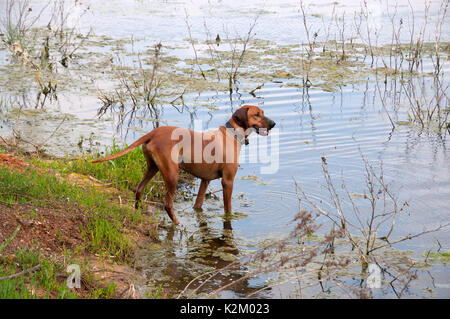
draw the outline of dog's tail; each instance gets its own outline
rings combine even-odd
[[[92,163],[95,163],[107,161],[115,159],[125,155],[130,152],[134,149],[142,144],[147,142],[150,140],[150,136],[151,132],[134,142],[128,147],[120,152],[104,158],[94,160]]]

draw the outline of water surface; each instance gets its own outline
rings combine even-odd
[[[284,237],[292,227],[290,222],[298,211],[298,200],[294,180],[298,183],[309,197],[324,207],[332,208],[322,173],[322,157],[327,158],[330,174],[338,187],[344,181],[350,192],[364,194],[364,163],[361,156],[374,165],[383,164],[384,176],[400,200],[408,202],[408,213],[399,219],[393,236],[397,238],[445,223],[450,220],[450,169],[448,135],[422,131],[414,126],[400,125],[393,128],[377,96],[373,78],[368,76],[367,81],[342,87],[332,92],[311,88],[307,90],[286,85],[290,81],[268,82],[252,96],[245,90],[236,91],[231,98],[227,92],[205,91],[185,95],[186,107],[177,109],[170,105],[163,105],[162,118],[165,124],[196,128],[196,120],[206,130],[222,126],[237,107],[246,104],[258,104],[277,124],[277,131],[267,139],[278,139],[278,170],[272,174],[260,173],[267,164],[255,163],[243,156],[234,187],[233,210],[237,212],[231,221],[224,218],[221,200],[207,199],[202,213],[192,211],[193,201],[178,200],[175,211],[183,226],[173,228],[166,215],[161,216],[163,224],[159,242],[139,252],[135,265],[145,274],[147,281],[136,283],[139,291],[144,292],[160,284],[174,295],[195,277],[207,271],[220,268],[258,248],[263,241]],[[258,39],[270,40],[282,45],[306,42],[297,1],[286,0],[275,4],[252,1],[122,1],[116,0],[107,2],[87,1],[90,9],[77,26],[85,33],[92,27],[95,34],[117,39],[135,38],[138,49],[150,48],[159,41],[173,49],[172,53],[180,58],[192,58],[193,53],[187,41],[185,9],[189,17],[194,38],[204,38],[203,25],[205,21],[214,33],[223,33],[225,25],[229,33],[246,31],[258,10],[263,10],[255,30]],[[51,153],[61,156],[80,153],[77,144],[82,136],[87,141],[91,136],[95,147],[104,148],[115,139],[129,144],[153,128],[151,121],[144,121],[118,132],[113,116],[109,113],[99,120],[97,113],[100,104],[95,93],[95,86],[109,86],[97,78],[92,91],[87,90],[60,92],[58,101],[43,114],[33,115],[18,124],[29,137],[49,136],[66,114],[67,122],[55,136]],[[447,265],[437,264],[418,274],[419,278],[413,282],[407,296],[450,297],[450,277]],[[442,251],[449,251],[450,230],[443,230],[397,245],[397,249],[413,251],[414,258],[421,258],[425,251],[438,248],[439,241]],[[271,274],[253,277],[221,293],[219,297],[241,297],[267,284]],[[308,3],[309,13],[318,17],[313,28],[318,28],[331,17],[333,5],[328,1]],[[204,287],[204,291],[219,287],[242,276],[252,269],[240,266],[218,276]],[[289,283],[257,295],[261,297],[298,297],[296,283]],[[386,23],[385,2],[370,6],[376,27]],[[360,6],[359,0],[336,4],[336,11],[351,16]],[[398,16],[411,20],[408,2],[398,2]],[[5,134],[14,123],[14,117],[9,116],[0,129]],[[406,110],[401,108],[394,115],[397,122],[407,120]],[[432,1],[429,14],[432,18],[438,15],[439,2]],[[423,13],[423,4],[413,2],[419,24]],[[392,291],[385,289],[374,293],[379,297],[394,297]],[[379,43],[388,43],[390,34],[381,33],[378,39]],[[252,136],[251,145],[260,145],[265,137]],[[319,219],[324,233],[332,227],[323,219]],[[211,183],[212,191],[221,190],[220,181]],[[445,32],[442,41],[448,41],[449,33]],[[447,19],[443,28],[450,31]],[[5,60],[6,52],[2,49],[0,55]],[[449,72],[447,63],[442,71]],[[2,93],[8,93],[7,88],[1,88]],[[433,289],[431,295],[425,288]],[[38,6],[43,1],[34,1]],[[432,40],[432,33],[426,35]]]

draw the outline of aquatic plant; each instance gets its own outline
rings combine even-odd
[[[240,36],[237,32],[236,36],[231,36],[229,30],[224,26],[221,37],[218,33],[215,37],[211,32],[205,20],[204,23],[204,27],[206,40],[204,41],[208,49],[206,50],[209,58],[207,63],[214,66],[214,72],[219,82],[222,80],[222,73],[224,73],[226,78],[229,93],[231,98],[234,89],[238,81],[238,77],[249,47],[251,41],[254,37],[253,31],[260,16],[259,12],[254,18],[244,36]],[[197,50],[195,46],[195,42],[192,36],[187,14],[186,15],[186,23],[189,37],[189,41],[193,49],[195,56],[196,65],[199,69],[204,79],[206,80],[206,76],[200,65]],[[224,45],[228,45],[228,50],[223,49]],[[221,44],[223,48],[219,48]]]
[[[57,89],[58,85],[57,74],[58,70],[56,61],[64,67],[68,67],[69,61],[75,58],[75,53],[81,48],[91,32],[84,36],[80,35],[79,30],[73,26],[68,26],[68,20],[80,19],[87,12],[88,8],[83,6],[78,0],[62,1],[54,0],[52,7],[48,1],[35,15],[30,0],[8,1],[5,5],[5,11],[3,16],[0,15],[0,33],[4,35],[2,41],[11,53],[14,59],[24,66],[29,68],[37,88],[35,107],[43,108],[48,100],[57,102]],[[37,22],[42,22],[41,15],[50,8],[50,17],[46,28],[36,28]],[[74,17],[73,9],[79,7],[83,10],[78,17]]]
[[[147,68],[144,64],[139,53],[137,53],[138,64],[131,67],[124,64],[120,55],[116,55],[116,63],[114,67],[114,71],[115,79],[118,84],[113,92],[106,92],[103,90],[98,90],[98,97],[102,102],[102,106],[98,111],[98,115],[102,116],[109,110],[117,108],[120,114],[117,128],[122,127],[123,122],[128,118],[128,128],[139,111],[140,116],[147,114],[151,117],[154,128],[159,127],[161,107],[159,103],[160,93],[163,83],[163,75],[161,57],[162,44],[159,43],[154,46],[153,56],[150,62],[150,68]],[[132,74],[129,70],[133,70]]]

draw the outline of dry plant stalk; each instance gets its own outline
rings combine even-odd
[[[36,15],[31,8],[31,0],[6,0],[5,7],[5,12],[4,16],[0,17],[0,33],[4,34],[6,39],[3,42],[8,45],[14,45],[14,43],[18,43],[24,48],[26,44],[24,40],[31,29],[40,18],[42,14],[49,4],[49,1]]]
[[[260,16],[259,12],[255,17],[250,25],[244,37],[236,33],[235,36],[231,36],[226,27],[223,25],[223,33],[221,38],[219,35],[213,36],[207,25],[206,21],[204,21],[204,27],[206,38],[207,52],[210,62],[214,67],[216,78],[220,82],[224,73],[228,82],[228,86],[230,95],[231,96],[238,81],[238,76],[246,55],[250,43],[254,36],[254,29]],[[190,25],[188,19],[187,12],[185,20],[187,26],[190,44],[194,52],[196,65],[199,69],[203,79],[207,80],[207,75],[200,66],[198,52],[195,45],[196,41],[193,39]],[[221,50],[219,46],[225,44],[229,44],[229,50]]]
[[[82,17],[89,11],[89,7],[86,7],[77,0],[72,0],[68,1],[64,0],[55,0],[53,4],[52,15],[48,25],[52,33],[52,37],[59,40],[57,44],[57,48],[61,55],[59,63],[67,68],[70,59],[74,58],[75,53],[81,48],[92,33],[92,27],[85,36],[80,36],[77,29],[74,26],[79,23]],[[69,26],[69,21],[74,19],[73,26]],[[81,11],[76,18],[73,13],[78,11]]]
[[[328,165],[325,157],[322,157],[322,169],[326,182],[326,188],[330,195],[333,205],[335,208],[335,212],[323,210],[296,184],[304,200],[308,202],[318,213],[328,218],[336,227],[340,227],[344,231],[344,235],[352,246],[358,251],[363,268],[365,268],[369,262],[374,262],[374,252],[381,249],[391,247],[398,243],[416,238],[429,233],[435,232],[448,227],[450,223],[444,223],[432,229],[425,230],[415,234],[410,234],[394,239],[392,235],[396,225],[397,220],[401,214],[405,214],[408,205],[408,201],[400,202],[391,189],[391,185],[385,181],[383,170],[381,163],[378,171],[361,155],[365,168],[365,172],[366,188],[363,194],[358,194],[350,193],[342,179],[342,188],[344,189],[346,198],[351,206],[351,214],[343,205],[344,201],[343,197],[337,192],[328,169]],[[356,199],[364,200],[369,202],[368,208],[361,207],[358,203]],[[358,235],[362,237],[362,240],[357,239]],[[352,214],[354,222],[351,221]]]
[[[408,122],[417,124],[420,128],[434,131],[440,134],[450,132],[450,119],[448,91],[450,84],[443,73],[444,66],[448,61],[443,45],[441,41],[443,29],[448,13],[449,0],[441,0],[436,19],[431,20],[430,11],[431,2],[425,0],[421,24],[417,23],[417,9],[409,2],[408,16],[401,16],[398,12],[398,5],[387,2],[385,11],[390,22],[392,32],[390,43],[380,46],[379,39],[383,27],[374,23],[374,17],[369,6],[369,2],[364,0],[361,4],[359,11],[355,11],[350,24],[346,22],[344,13],[338,15],[334,5],[328,25],[322,16],[322,27],[318,28],[308,17],[307,7],[300,1],[300,16],[302,20],[306,41],[301,47],[306,49],[305,58],[300,61],[304,73],[303,82],[303,88],[312,86],[310,75],[313,60],[322,56],[330,47],[330,58],[339,64],[349,59],[348,50],[355,48],[355,41],[360,43],[365,53],[355,53],[356,60],[370,58],[369,65],[375,72],[375,91],[377,98],[394,131],[398,124],[398,113],[402,105],[407,105]],[[423,69],[425,61],[431,61],[432,70]],[[316,52],[318,46],[322,46],[322,53]],[[335,30],[334,34],[330,33],[332,24]],[[405,37],[410,40],[406,43],[401,42]],[[427,34],[431,34],[431,38],[427,39]]]
[[[154,128],[159,127],[161,109],[158,98],[160,98],[160,90],[163,84],[163,77],[160,69],[162,65],[161,60],[161,54],[162,44],[159,43],[155,45],[150,67],[149,69],[144,65],[139,53],[137,53],[138,64],[131,67],[124,64],[120,55],[116,56],[116,64],[114,67],[114,77],[118,84],[113,92],[106,92],[102,90],[98,90],[98,97],[103,105],[99,110],[97,115],[101,116],[109,110],[119,109],[119,121],[117,128],[118,130],[122,126],[126,118],[128,118],[128,128],[138,112],[148,113],[151,117]]]
[[[334,227],[339,230],[341,238],[351,246],[351,250],[356,252],[360,262],[362,274],[366,273],[370,263],[378,266],[385,281],[398,298],[402,297],[412,281],[417,278],[418,271],[415,267],[415,262],[411,260],[404,266],[396,262],[392,262],[376,252],[395,247],[398,243],[442,230],[450,225],[450,223],[443,223],[436,227],[416,233],[393,238],[397,220],[400,215],[405,215],[408,205],[406,201],[400,202],[394,193],[390,184],[385,181],[382,164],[377,171],[361,153],[362,159],[364,163],[366,188],[363,194],[350,193],[343,178],[341,186],[344,194],[340,194],[333,183],[326,158],[322,156],[322,170],[326,183],[325,187],[328,191],[334,211],[323,209],[310,198],[295,181],[296,189],[301,195],[300,199],[311,205],[316,212],[330,220],[332,224],[331,236],[334,232]],[[365,298],[372,296],[372,291],[363,285],[363,280],[358,289],[338,281],[337,285],[346,291]],[[360,204],[362,200],[367,204]]]
[[[37,90],[35,106],[43,108],[48,100],[57,100],[57,82],[55,78],[57,71],[57,60],[63,67],[68,67],[69,60],[74,58],[76,53],[90,35],[91,31],[85,36],[80,36],[77,29],[67,25],[69,19],[74,19],[72,9],[77,8],[82,8],[82,4],[77,0],[71,1],[72,7],[68,8],[68,2],[64,0],[53,0],[53,7],[50,0],[35,14],[31,6],[30,0],[23,0],[13,1],[7,0],[4,15],[0,19],[0,32],[5,35],[3,42],[16,60],[20,61],[22,65],[30,67],[36,74],[35,79],[37,86]],[[51,8],[50,18],[46,28],[33,29],[47,8]],[[77,17],[78,21],[90,8],[84,6],[84,11]]]
[[[198,276],[191,280],[180,293],[177,298],[181,298],[186,297],[191,298],[199,293],[200,290],[209,282],[222,273],[232,271],[235,269],[248,268],[252,269],[239,278],[216,289],[205,293],[204,297],[211,298],[215,296],[223,290],[229,289],[243,281],[260,274],[277,273],[284,273],[289,275],[288,279],[272,284],[267,285],[248,294],[247,298],[263,291],[290,281],[299,281],[302,276],[310,275],[310,271],[319,272],[322,270],[323,278],[318,279],[319,282],[326,277],[324,268],[328,271],[345,267],[349,264],[350,260],[346,258],[335,257],[333,260],[329,259],[319,260],[318,256],[329,255],[332,249],[331,243],[344,234],[340,231],[337,231],[320,241],[309,244],[295,244],[307,240],[312,235],[321,227],[316,222],[317,215],[304,210],[303,211],[299,203],[299,210],[297,214],[290,223],[295,225],[291,232],[284,238],[273,242],[255,252],[230,263],[224,267]]]

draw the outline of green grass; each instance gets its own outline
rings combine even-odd
[[[50,160],[32,159],[28,160],[32,165],[22,171],[13,170],[0,166],[0,205],[30,205],[36,208],[43,207],[50,209],[55,208],[68,212],[72,210],[83,211],[86,216],[85,223],[80,224],[84,249],[94,254],[98,254],[100,258],[113,256],[116,262],[128,262],[134,254],[134,243],[125,230],[129,226],[139,225],[146,219],[140,210],[136,210],[127,204],[134,201],[134,195],[131,191],[141,179],[145,165],[145,160],[140,149],[136,149],[128,155],[111,162],[95,164],[90,163],[91,157],[86,155],[74,160]],[[21,250],[15,253],[14,260],[0,259],[0,277],[8,276],[39,264],[43,265],[40,269],[16,278],[0,281],[0,298],[39,298],[32,291],[46,292],[44,298],[76,298],[77,294],[66,286],[65,280],[60,279],[68,277],[63,265],[45,259],[36,251]],[[67,176],[73,172],[92,176],[107,183],[118,189],[120,193],[108,192],[103,189],[88,185],[76,185],[68,182]],[[114,295],[115,285],[111,284],[105,287],[97,287],[90,292],[89,298],[108,298]],[[64,249],[64,260],[71,259],[71,252]],[[114,144],[106,155],[120,151]],[[34,210],[30,210],[30,218],[39,218],[38,214],[34,214]],[[1,251],[9,244],[9,240],[0,244]],[[118,205],[118,193],[125,205]],[[152,197],[158,197],[152,189]]]
[[[144,156],[140,146],[124,156],[111,161],[99,163],[90,163],[94,158],[89,154],[85,154],[76,159],[70,160],[68,159],[48,162],[44,162],[35,160],[34,164],[43,167],[56,169],[63,174],[69,174],[73,172],[85,175],[90,175],[106,183],[109,185],[122,191],[133,191],[142,178],[147,166]],[[144,194],[148,193],[148,199],[154,201],[161,199],[164,190],[159,173],[149,183],[144,190]],[[119,152],[127,146],[118,147],[114,141],[112,146],[106,150],[105,155],[95,157],[105,157]]]
[[[146,163],[141,148],[137,148],[126,155],[115,160],[102,163],[90,163],[94,159],[89,153],[75,159],[68,159],[46,160],[34,158],[27,160],[33,165],[23,172],[11,171],[0,166],[0,201],[4,204],[31,204],[38,207],[51,207],[55,203],[66,206],[80,208],[88,212],[88,221],[83,230],[83,237],[86,243],[86,248],[91,252],[115,257],[120,260],[125,260],[131,256],[132,245],[123,232],[124,223],[140,224],[144,219],[142,212],[133,208],[134,200],[133,190],[141,180],[146,167]],[[92,176],[104,183],[109,187],[117,189],[118,193],[113,195],[100,188],[85,186],[77,186],[65,181],[70,173],[75,173]],[[159,201],[164,191],[164,186],[157,174],[144,191],[149,201]],[[120,151],[125,147],[119,147],[113,142],[112,146],[107,149],[104,156],[114,154]],[[120,208],[118,195],[125,204]]]
[[[0,299],[30,299],[40,297],[32,291],[36,292],[40,291],[44,293],[44,298],[50,298],[52,295],[56,295],[56,298],[77,298],[77,294],[67,287],[65,281],[58,280],[58,275],[64,271],[63,266],[44,259],[40,256],[39,251],[32,251],[23,249],[19,249],[15,255],[14,260],[10,261],[5,258],[0,265],[0,277],[11,275],[23,270],[28,269],[41,264],[41,268],[35,271],[15,278],[2,280],[0,282]]]
[[[85,211],[87,216],[87,222],[82,229],[82,234],[87,249],[93,253],[103,254],[109,256],[114,256],[119,260],[124,261],[132,255],[133,246],[123,231],[124,221],[139,223],[143,218],[140,211],[126,206],[119,207],[110,196],[92,187],[82,187],[71,184],[57,177],[50,171],[42,172],[29,168],[23,172],[15,171],[0,167],[0,201],[4,204],[30,204],[37,207],[51,207],[64,205],[67,209],[81,209]]]
[[[7,276],[12,275],[24,270],[29,269],[40,264],[42,266],[38,270],[10,279],[5,279],[0,281],[0,299],[30,299],[43,298],[72,299],[79,298],[75,290],[67,287],[66,280],[68,274],[64,265],[44,258],[40,254],[39,249],[30,250],[22,249],[18,249],[13,260],[5,258],[0,261],[0,278]],[[114,296],[115,288],[115,284],[110,284],[105,287],[96,287],[91,278],[82,275],[84,279],[89,281],[91,285],[95,287],[87,293],[87,298],[110,298]]]
[[[134,198],[133,190],[143,177],[143,173],[146,168],[146,163],[141,149],[137,148],[128,154],[113,161],[101,163],[91,163],[92,155],[86,154],[76,159],[43,160],[34,158],[28,161],[39,170],[32,167],[23,172],[11,171],[0,166],[0,201],[5,204],[31,204],[38,207],[50,207],[55,203],[69,207],[81,208],[87,211],[88,221],[82,231],[83,238],[89,251],[107,256],[113,256],[119,260],[126,261],[132,254],[133,246],[123,232],[124,223],[140,224],[144,219],[142,212],[133,208]],[[119,193],[114,196],[101,189],[87,186],[77,186],[62,180],[72,172],[85,175],[90,175],[112,187],[118,189]],[[155,201],[159,200],[164,189],[163,183],[155,182],[157,176],[145,187],[149,200]],[[105,156],[119,152],[123,149],[114,144],[107,150]],[[119,207],[118,202],[119,194],[122,202],[130,204]]]

